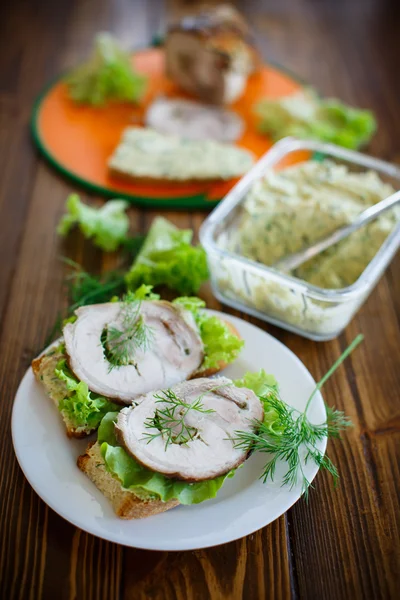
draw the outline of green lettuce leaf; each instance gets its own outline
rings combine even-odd
[[[114,423],[118,413],[108,413],[103,419],[98,432],[98,441],[101,446],[101,451],[107,470],[121,482],[122,487],[135,493],[141,499],[156,499],[166,502],[172,499],[177,499],[180,503],[185,505],[196,504],[215,497],[226,479],[234,475],[234,470],[222,476],[212,480],[195,483],[188,483],[168,478],[161,474],[149,470],[134,460],[122,447],[118,446],[114,431]]]
[[[337,100],[330,99],[326,100],[319,98],[313,89],[308,89],[296,94],[276,99],[265,99],[257,104],[256,111],[260,117],[259,130],[268,134],[275,140],[288,136],[293,136],[303,139],[313,139],[337,144],[348,148],[355,149],[365,144],[370,140],[376,129],[376,122],[374,116],[370,111],[357,109],[346,105]]]
[[[142,499],[158,499],[164,502],[175,498],[182,504],[196,504],[215,497],[226,479],[234,476],[235,470],[215,479],[197,483],[188,483],[172,479],[143,467],[120,446],[116,438],[114,424],[118,414],[110,412],[103,418],[98,431],[98,439],[107,470],[120,481],[123,488],[133,492]],[[278,395],[278,386],[274,376],[267,374],[263,369],[256,373],[247,373],[241,378],[232,382],[239,387],[247,387],[255,392],[264,403],[265,411],[264,421],[273,431],[279,431],[281,426],[278,413],[268,405],[269,399]],[[192,307],[192,311],[201,309],[203,304],[198,298],[184,298],[178,303],[187,307]]]
[[[191,245],[193,233],[191,229],[181,230],[162,217],[158,217],[154,221],[142,246],[130,270],[126,276],[126,281],[129,289],[134,289],[143,283],[155,286],[164,285],[181,294],[188,294],[197,293],[201,285],[209,276],[205,251],[199,246],[195,247]]]
[[[276,401],[280,401],[279,390],[278,384],[274,376],[266,373],[264,368],[257,372],[248,372],[241,378],[233,381],[234,385],[238,387],[245,387],[253,390],[260,399],[264,407],[264,417],[263,422],[272,433],[281,433],[284,429],[281,418],[275,407]]]
[[[100,106],[111,100],[126,102],[137,102],[143,95],[146,85],[146,77],[134,70],[129,54],[120,49],[116,40],[108,33],[100,33],[96,36],[93,52],[87,62],[74,70],[66,79],[69,95],[76,103]]]
[[[143,284],[134,291],[128,291],[126,296],[129,300],[129,298],[133,298],[137,300],[160,300],[160,295],[153,292],[153,285],[149,285]]]
[[[78,380],[68,367],[65,359],[59,361],[55,370],[55,374],[60,380],[64,382],[70,394],[59,402],[59,409],[61,413],[67,417],[76,428],[83,427],[93,429],[97,428],[104,416],[111,411],[118,411],[121,407],[104,397],[89,391],[87,384]]]
[[[243,377],[235,380],[233,382],[236,387],[245,387],[254,391],[258,397],[265,397],[272,392],[278,392],[278,385],[274,376],[266,373],[264,369],[257,372],[246,372]]]
[[[97,246],[105,251],[115,251],[127,238],[127,234],[129,227],[129,219],[125,212],[128,206],[128,202],[121,200],[110,200],[100,208],[93,208],[81,202],[78,194],[71,194],[68,198],[66,204],[67,213],[61,219],[57,228],[57,233],[62,236],[66,236],[74,225],[78,225],[84,236],[89,239],[93,238],[93,243]]]
[[[244,342],[231,332],[226,322],[215,316],[207,314],[204,310],[205,304],[202,300],[196,297],[182,297],[174,300],[173,303],[182,307],[192,312],[200,333],[204,346],[205,356],[201,368],[205,370],[218,367],[221,362],[229,364],[235,360],[243,347]]]

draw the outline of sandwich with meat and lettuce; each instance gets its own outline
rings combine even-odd
[[[117,516],[126,519],[143,518],[163,512],[180,504],[187,505],[197,504],[215,497],[228,478],[232,477],[252,452],[261,452],[267,458],[260,476],[264,483],[274,478],[278,461],[286,465],[286,472],[282,478],[282,484],[293,488],[298,482],[306,498],[311,483],[302,467],[309,461],[331,474],[336,483],[339,476],[337,469],[320,446],[325,439],[340,437],[340,432],[351,426],[351,421],[339,410],[326,406],[326,421],[317,424],[309,420],[308,411],[315,396],[329,378],[362,340],[363,336],[359,334],[316,385],[306,402],[304,410],[300,411],[282,400],[276,380],[262,369],[255,373],[246,373],[242,378],[233,381],[225,377],[192,379],[158,391],[152,391],[137,398],[130,407],[106,415],[100,424],[97,441],[88,445],[86,453],[78,458],[78,466],[93,482],[111,503]]]
[[[250,446],[238,444],[234,441],[238,431],[250,437],[257,432],[258,427],[268,413],[268,408],[264,409],[264,402],[270,392],[277,392],[276,381],[261,370],[258,374],[248,374],[242,379],[234,382],[225,377],[193,379],[163,390],[153,391],[138,397],[130,407],[123,408],[119,413],[111,412],[104,417],[99,428],[97,442],[89,444],[85,454],[78,458],[78,466],[93,482],[111,503],[117,516],[124,519],[144,518],[167,510],[180,504],[187,505],[196,504],[215,497],[227,478],[233,477],[236,470],[249,456]]]
[[[134,293],[128,293],[123,300],[80,307],[75,312],[75,316],[64,325],[62,342],[31,362],[36,379],[43,384],[47,393],[60,410],[69,437],[83,438],[97,429],[104,416],[111,412],[117,412],[152,390],[169,388],[183,381],[216,373],[237,357],[243,344],[237,332],[232,325],[204,311],[204,302],[197,298],[182,297],[170,302],[160,300],[159,296],[151,292],[151,287],[143,285]]]

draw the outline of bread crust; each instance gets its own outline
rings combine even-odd
[[[123,490],[119,481],[110,474],[106,469],[101,453],[99,442],[90,442],[84,455],[78,457],[77,464],[80,470],[85,473],[96,486],[111,503],[117,516],[122,519],[137,519],[146,518],[166,511],[179,505],[179,500],[171,500],[167,502],[163,502],[158,500],[146,501],[139,498],[132,492]]]
[[[31,364],[33,372],[36,378],[40,380],[40,378],[41,366],[46,355],[42,355],[38,357],[34,359],[33,359]]]
[[[68,394],[68,390],[63,382],[57,380],[57,384],[51,384],[51,380],[54,379],[54,368],[63,355],[59,354],[49,355],[43,354],[32,361],[31,366],[36,379],[44,388],[47,394],[57,408],[61,397]],[[63,419],[66,429],[66,433],[69,438],[80,439],[84,438],[91,434],[93,429],[75,428],[62,413],[60,413]]]
[[[184,186],[198,184],[211,184],[214,182],[224,180],[221,178],[208,179],[204,178],[179,180],[160,178],[140,177],[136,177],[114,167],[108,166],[108,173],[110,177],[124,182],[138,185],[161,186],[169,185],[180,186]],[[231,179],[237,179],[236,177]]]

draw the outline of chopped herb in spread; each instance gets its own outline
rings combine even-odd
[[[383,182],[374,171],[360,173],[350,172],[346,166],[327,161],[321,162],[311,160],[276,172],[268,172],[264,178],[254,184],[243,205],[244,211],[236,232],[232,234],[230,242],[232,249],[249,258],[270,266],[282,258],[300,250],[355,219],[359,213],[393,193],[393,187]],[[382,216],[294,270],[292,274],[319,287],[339,289],[350,285],[356,281],[378,250],[400,217],[399,213],[394,210]]]
[[[268,172],[263,179],[256,182],[245,198],[235,220],[218,235],[218,246],[269,266],[285,256],[298,251],[341,226],[350,222],[362,211],[393,193],[393,188],[381,180],[376,172],[351,172],[343,165],[330,162],[308,161],[277,172]],[[346,326],[359,304],[359,297],[351,302],[326,301],[304,291],[303,286],[290,285],[290,280],[285,284],[271,276],[267,276],[238,266],[237,261],[225,260],[220,262],[216,275],[219,289],[228,298],[242,303],[279,322],[283,322],[296,329],[328,340]],[[399,209],[393,209],[301,266],[291,274],[320,288],[341,289],[355,282],[400,219]]]
[[[218,179],[226,180],[244,174],[251,166],[253,162],[253,155],[248,151],[230,144],[223,144],[210,140],[193,140],[182,137],[161,134],[149,128],[130,127],[125,130],[120,143],[110,160],[108,165],[112,175],[134,178],[147,178],[155,180],[185,181],[194,180],[200,181]]]

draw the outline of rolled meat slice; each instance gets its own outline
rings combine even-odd
[[[199,140],[204,139],[211,139],[221,142],[234,142],[242,136],[244,129],[244,123],[242,118],[231,110],[203,104],[189,100],[159,97],[148,107],[145,119],[146,125],[164,134],[172,134],[191,139]]]
[[[76,377],[87,384],[90,390],[124,404],[129,404],[138,397],[152,390],[171,386],[190,377],[199,367],[203,360],[203,344],[191,313],[165,301],[142,301],[131,330],[127,329],[125,305],[117,302],[94,305],[79,308],[76,312],[77,320],[65,326],[63,332],[69,365]],[[120,350],[121,339],[124,344],[123,364],[117,366],[110,361],[110,353]],[[138,334],[137,319],[141,319],[141,334],[143,343],[135,345],[135,341],[125,344],[126,340]],[[122,331],[122,336],[116,339],[109,334],[115,330]]]
[[[148,393],[137,406],[123,409],[119,414],[116,424],[116,432],[119,442],[134,459],[149,469],[167,476],[192,482],[212,479],[224,474],[240,465],[246,459],[248,451],[236,448],[233,439],[237,430],[252,432],[256,428],[255,420],[263,420],[263,407],[260,400],[252,390],[235,387],[231,380],[224,377],[214,379],[206,378],[197,379],[179,384],[168,390]]]

